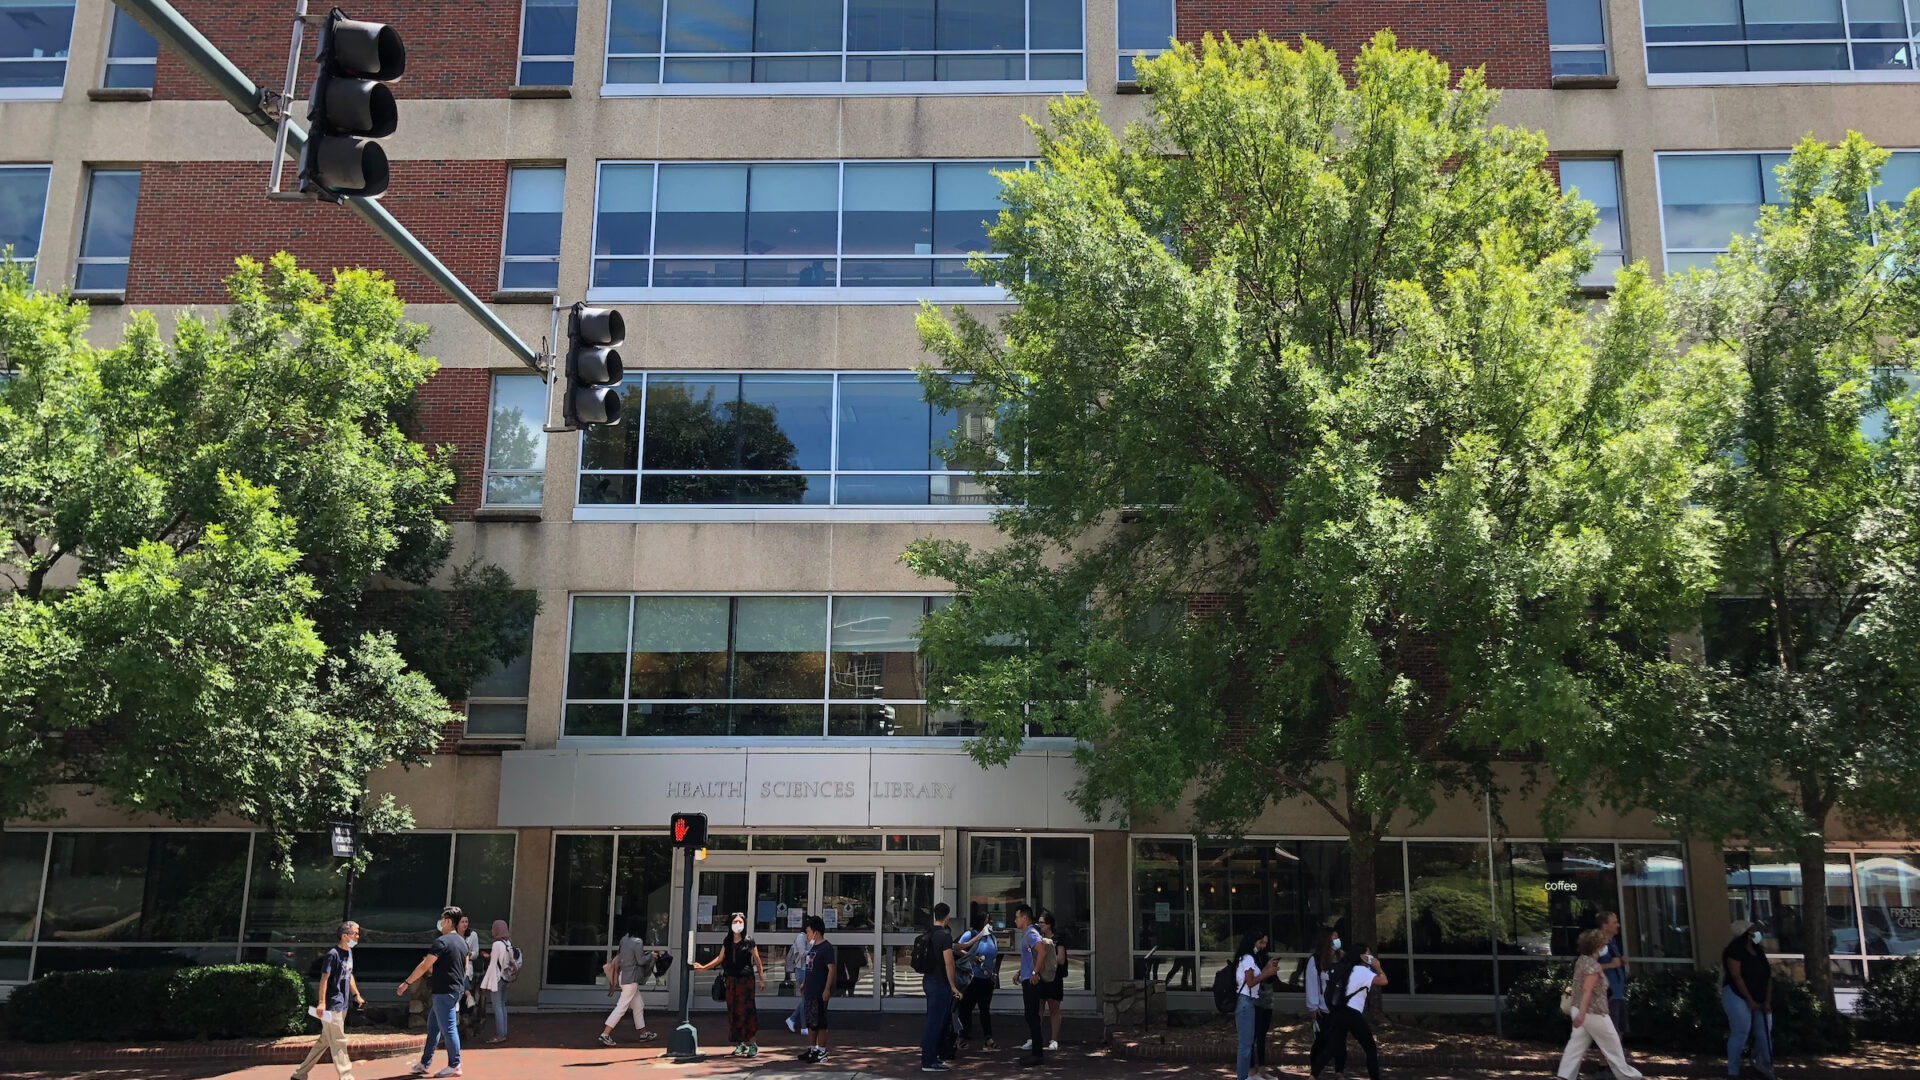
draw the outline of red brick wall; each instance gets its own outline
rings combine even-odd
[[[384,270],[407,302],[447,302],[443,293],[350,210],[327,203],[276,203],[264,198],[268,169],[264,162],[149,162],[143,166],[127,289],[127,302],[142,304],[223,303],[226,296],[221,282],[243,253],[263,259],[285,249],[325,279],[331,268],[361,266]],[[506,164],[500,161],[398,161],[384,206],[472,290],[485,297],[496,287],[505,202]]]
[[[515,78],[518,53],[520,0],[472,0],[463,4],[429,0],[360,0],[345,7],[355,19],[393,24],[407,49],[407,69],[394,91],[401,102],[401,125],[407,124],[406,99],[503,97]],[[277,90],[283,85],[290,38],[292,5],[225,0],[176,0],[175,6],[256,85]],[[210,100],[219,96],[164,47],[157,58],[154,86],[155,100]],[[298,94],[303,100],[311,85],[317,37],[310,26],[305,39]],[[329,7],[325,1],[308,6],[315,13],[325,13]]]
[[[1303,35],[1334,49],[1345,60],[1358,51],[1380,28],[1393,29],[1401,46],[1425,49],[1456,69],[1486,65],[1488,84],[1504,88],[1548,88],[1551,80],[1545,4],[1539,0],[1517,3],[1506,0],[1177,0],[1176,27],[1181,40],[1198,41],[1206,32],[1229,33],[1238,40],[1264,31],[1271,37],[1296,42]]]
[[[419,409],[414,437],[429,446],[452,445],[451,460],[458,482],[448,516],[455,521],[471,520],[481,500],[490,397],[491,372],[468,368],[442,368],[418,391]]]

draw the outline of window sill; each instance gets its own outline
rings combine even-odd
[[[75,290],[70,293],[72,299],[86,302],[91,306],[119,306],[125,303],[125,293],[121,291],[85,291]]]
[[[1614,284],[1584,284],[1579,286],[1579,291],[1582,296],[1589,299],[1604,299],[1611,296],[1615,289]]]
[[[507,96],[511,99],[571,99],[571,87],[565,86],[517,85],[509,86]]]
[[[1116,83],[1116,94],[1131,95],[1143,94],[1147,92],[1137,81],[1124,80]]]
[[[30,87],[18,87],[0,88],[0,102],[57,101],[63,97],[63,86]]]
[[[1556,75],[1551,78],[1552,89],[1616,89],[1619,84],[1619,77],[1616,73],[1605,75]]]
[[[136,87],[120,88],[98,87],[87,90],[89,99],[98,102],[148,102],[154,99],[151,88]]]
[[[525,736],[477,736],[463,734],[455,748],[454,753],[459,756],[499,756],[509,751],[515,751],[525,748]]]
[[[496,290],[489,299],[491,303],[504,305],[511,304],[517,305],[550,304],[557,293],[551,290]]]
[[[536,523],[543,520],[541,507],[536,506],[482,506],[474,509],[474,521],[479,522],[517,522]]]

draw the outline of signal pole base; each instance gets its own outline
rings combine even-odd
[[[694,1027],[690,1021],[683,1021],[669,1033],[666,1046],[666,1056],[678,1062],[692,1061],[700,1057],[697,1035]]]

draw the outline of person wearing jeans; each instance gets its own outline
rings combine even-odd
[[[1722,953],[1723,976],[1722,1003],[1729,1022],[1730,1034],[1727,1046],[1727,1076],[1736,1077],[1740,1074],[1742,1052],[1751,1038],[1755,1069],[1765,1080],[1772,1080],[1774,1073],[1771,1057],[1771,966],[1762,944],[1764,927],[1756,921],[1730,941]]]
[[[458,1077],[462,1075],[457,1008],[467,989],[466,974],[470,960],[467,941],[454,930],[464,915],[460,908],[450,906],[443,910],[437,924],[441,934],[433,943],[428,954],[396,989],[397,996],[406,997],[413,986],[431,971],[428,1027],[422,1058],[414,1064],[411,1071],[414,1076],[426,1076],[441,1040],[447,1045],[448,1066],[433,1075],[437,1077]]]
[[[953,1002],[957,993],[953,951],[953,941],[949,926],[950,907],[942,901],[933,907],[933,924],[927,932],[927,956],[932,962],[932,969],[922,973],[926,1012],[920,1051],[922,1072],[946,1072],[950,1068],[941,1061],[941,1047],[951,1031]]]
[[[1260,984],[1274,975],[1278,960],[1264,957],[1270,940],[1268,934],[1257,931],[1249,931],[1244,934],[1235,958],[1236,1080],[1248,1080],[1252,1062],[1256,1023],[1256,1007]]]

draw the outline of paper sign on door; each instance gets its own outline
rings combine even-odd
[[[839,912],[836,907],[828,906],[823,910],[823,921],[826,929],[836,929],[839,925]]]

